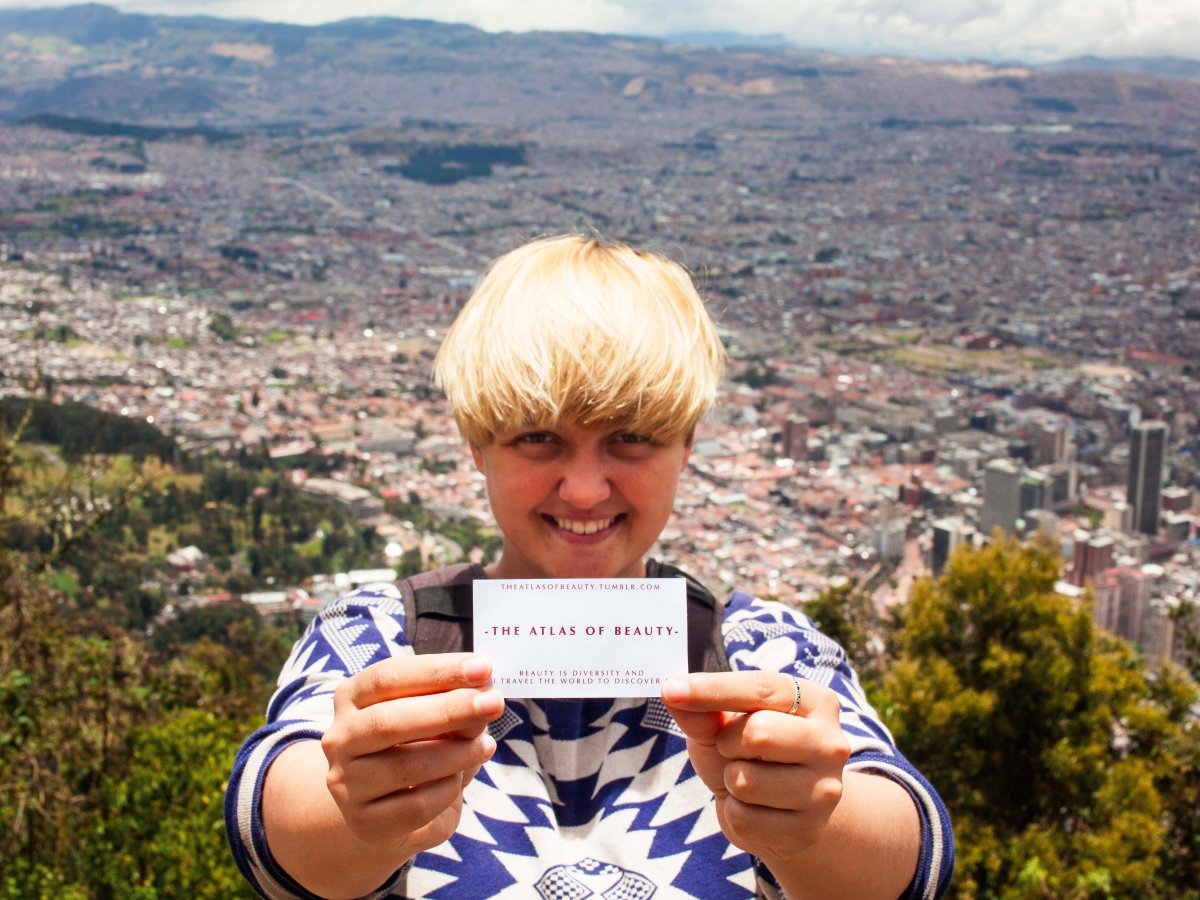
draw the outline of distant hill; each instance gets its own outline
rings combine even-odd
[[[569,32],[490,33],[468,26],[396,18],[358,18],[312,27],[251,21],[122,13],[104,5],[91,4],[50,9],[0,11],[0,119],[27,120],[46,115],[159,128],[204,128],[207,135],[224,131],[335,130],[424,121],[488,130],[483,143],[515,144],[541,129],[578,133],[615,128],[649,129],[661,140],[686,139],[711,122],[734,128],[807,128],[817,124],[874,128],[887,121],[911,127],[996,123],[1008,126],[1115,121],[1134,123],[1170,116],[1200,116],[1196,64],[1185,60],[1070,61],[1050,67],[847,56],[795,47],[776,35],[685,33],[667,39]]]
[[[771,46],[782,47],[795,46],[794,42],[781,34],[748,35],[736,32],[722,31],[699,31],[697,32],[674,32],[661,36],[664,40],[674,43],[714,47],[738,47]]]
[[[1117,72],[1144,75],[1161,78],[1177,78],[1200,79],[1200,60],[1172,57],[1144,58],[1103,58],[1092,56],[1072,58],[1043,66],[1048,71],[1059,71]]]

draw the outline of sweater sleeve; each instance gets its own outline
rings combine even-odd
[[[227,835],[237,867],[261,896],[271,898],[314,898],[275,862],[266,841],[261,812],[261,796],[266,773],[273,760],[292,743],[303,740],[319,740],[333,719],[333,695],[338,683],[379,660],[414,652],[404,634],[404,611],[401,596],[393,585],[381,584],[364,587],[326,606],[294,646],[278,678],[276,690],[268,706],[266,722],[245,741],[238,752],[225,795],[225,815]],[[403,870],[369,897],[385,897]]]
[[[763,601],[735,591],[725,609],[723,632],[732,669],[778,671],[823,685],[835,691],[840,699],[842,728],[852,747],[847,769],[874,773],[896,780],[913,797],[921,823],[921,850],[916,874],[905,897],[915,900],[932,900],[946,893],[954,868],[954,844],[950,820],[944,804],[929,781],[899,752],[891,734],[868,701],[842,646],[825,636],[802,611],[777,601]]]

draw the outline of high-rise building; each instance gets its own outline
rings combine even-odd
[[[1155,668],[1164,663],[1173,661],[1177,642],[1176,615],[1179,601],[1175,598],[1152,597],[1145,615],[1142,630],[1142,651],[1148,665]]]
[[[1068,458],[1069,446],[1069,437],[1066,424],[1060,421],[1051,422],[1036,422],[1032,430],[1032,434],[1035,450],[1035,464],[1044,465],[1062,462]]]
[[[1034,470],[1023,473],[1020,484],[1020,502],[1019,511],[1022,516],[1032,510],[1048,509],[1051,505],[1050,498],[1050,478],[1046,473]]]
[[[1050,479],[1048,504],[1050,508],[1060,511],[1065,511],[1072,507],[1077,491],[1077,477],[1078,469],[1076,464],[1072,462],[1061,462],[1047,466],[1044,470]]]
[[[1131,434],[1127,488],[1127,500],[1133,509],[1133,530],[1152,535],[1157,534],[1163,481],[1163,470],[1167,439],[1167,427],[1164,421],[1146,421],[1134,426]]]
[[[1069,579],[1072,584],[1082,587],[1086,582],[1095,580],[1100,573],[1112,564],[1114,543],[1111,537],[1104,535],[1093,535],[1082,529],[1075,533],[1073,561]]]
[[[1143,622],[1150,600],[1153,586],[1152,579],[1146,572],[1132,567],[1127,567],[1117,570],[1120,587],[1119,604],[1115,634],[1139,645],[1142,641]]]
[[[997,525],[1009,534],[1015,533],[1017,520],[1021,512],[1021,484],[1022,468],[1007,459],[994,459],[985,466],[983,501],[980,517],[981,530],[988,537]]]
[[[947,517],[933,522],[932,533],[930,568],[935,577],[941,573],[953,552],[958,546],[970,542],[975,532],[973,528],[957,517]]]
[[[1120,580],[1116,569],[1109,569],[1100,573],[1092,584],[1094,597],[1093,610],[1093,621],[1096,626],[1114,634],[1116,633],[1120,602]]]

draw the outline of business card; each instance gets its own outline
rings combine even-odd
[[[508,698],[637,697],[658,696],[661,681],[687,672],[686,582],[678,578],[644,579],[476,580],[474,584],[474,650],[492,660],[494,686]]]

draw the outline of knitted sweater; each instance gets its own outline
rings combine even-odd
[[[714,800],[691,766],[682,734],[659,698],[507,700],[504,714],[488,727],[499,746],[464,792],[463,812],[456,834],[447,842],[419,854],[370,897],[507,898],[745,898],[780,895],[775,879],[761,862],[730,844],[718,826]],[[376,661],[413,652],[405,633],[404,605],[394,585],[371,585],[329,604],[295,645],[268,708],[266,724],[251,735],[240,750],[227,791],[225,808],[228,834],[238,867],[261,895],[273,898],[312,897],[277,865],[265,840],[260,807],[263,780],[271,762],[290,742],[319,738],[333,718],[333,692],[338,683]],[[896,780],[912,795],[922,823],[921,855],[908,898],[935,898],[945,893],[954,864],[953,840],[946,809],[930,784],[896,749],[892,738],[868,703],[841,647],[824,635],[798,610],[777,602],[763,601],[738,591],[724,608],[723,633],[732,669],[780,671],[828,686],[840,697],[842,726],[853,750],[847,769],[873,772]]]

